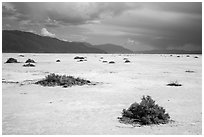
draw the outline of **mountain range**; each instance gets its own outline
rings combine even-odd
[[[138,54],[202,54],[202,51],[200,50],[187,51],[185,50],[148,50],[146,51],[137,51],[133,53]]]
[[[2,33],[2,52],[9,53],[55,53],[106,53],[105,51],[92,47],[87,46],[87,44],[82,42],[68,42],[60,40],[56,38],[52,38],[50,37],[37,35],[29,32],[25,32],[14,30],[15,31],[10,31],[4,30]]]
[[[132,51],[123,47],[118,45],[110,44],[93,45],[89,43],[85,42],[72,42],[60,40],[59,39],[45,36],[38,35],[30,32],[26,32],[17,30],[3,30],[2,33],[2,52],[5,53],[106,53],[111,54],[122,53],[129,54],[133,53],[138,54],[202,54],[202,51],[195,51],[175,50],[159,50],[139,51]]]
[[[91,45],[90,43],[84,42],[73,42],[58,40],[60,39],[45,36],[41,36],[30,32],[26,32],[15,30],[3,30],[2,33],[2,52],[5,53],[131,53],[133,52],[120,46],[115,45],[111,44],[104,45],[103,44],[104,48],[102,48],[102,45]]]
[[[96,45],[96,48],[100,49],[107,52],[108,53],[132,53],[134,52],[130,50],[117,45],[111,44],[103,44],[101,45]]]

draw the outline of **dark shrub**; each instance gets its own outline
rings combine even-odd
[[[172,56],[171,54],[170,56]]]
[[[102,61],[103,63],[107,63],[107,61]]]
[[[182,86],[182,84],[180,84],[176,81],[174,82],[170,82],[172,83],[167,84],[167,86]]]
[[[28,59],[28,61],[27,59],[25,63],[35,63],[35,61],[31,59]]]
[[[24,57],[24,55],[19,55],[19,57]]]
[[[60,62],[60,60],[56,60],[56,62]]]
[[[39,81],[34,84],[39,84],[43,86],[60,86],[67,87],[75,85],[80,85],[91,84],[92,83],[88,80],[86,80],[79,78],[75,78],[71,76],[62,75],[58,75],[53,73],[45,77],[45,79]]]
[[[156,102],[149,96],[143,96],[140,103],[135,102],[126,110],[127,109],[123,109],[122,113],[122,117],[119,117],[119,121],[122,123],[129,124],[138,124],[142,125],[159,124],[164,124],[169,122],[170,118],[170,117],[168,113],[165,113],[165,109],[162,107],[154,103]]]
[[[4,63],[18,63],[17,59],[11,58],[10,58]]]
[[[85,57],[81,57],[78,56],[74,57],[74,59],[85,59]]]
[[[114,61],[110,61],[109,64],[114,64],[115,62]]]
[[[186,57],[190,57],[188,54]]]
[[[128,60],[126,60],[125,63],[130,63],[130,61]]]
[[[196,71],[187,70],[187,71],[184,72],[193,73]]]
[[[76,62],[83,62],[85,60],[81,59]]]
[[[178,56],[176,57],[181,57],[179,56]]]
[[[26,64],[24,64],[23,67],[35,67],[35,65],[30,63]]]
[[[198,58],[196,55],[194,58]]]

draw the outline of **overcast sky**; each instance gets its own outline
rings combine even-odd
[[[136,51],[141,50],[164,49],[198,50],[201,50],[202,46],[202,3],[183,3],[160,3],[156,2],[152,3],[141,3],[137,2],[133,3],[58,3],[33,3],[30,2],[26,3],[2,3],[2,19],[3,29],[10,29],[27,31],[46,36],[55,37],[62,40],[73,41],[85,41],[94,44],[103,44],[108,43],[117,44]]]

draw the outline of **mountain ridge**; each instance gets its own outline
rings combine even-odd
[[[181,50],[147,50],[145,51],[136,51],[133,53],[138,54],[202,54],[202,51],[198,50],[193,51]]]
[[[134,52],[130,50],[118,45],[108,43],[106,44],[95,45],[97,48],[105,51],[108,53],[113,53],[111,54],[116,53],[127,53],[125,54],[129,53],[133,53]]]
[[[105,51],[92,47],[88,46],[82,42],[73,42],[63,41],[56,38],[53,38],[45,36],[41,36],[30,32],[26,32],[15,30],[10,31],[6,30],[3,30],[2,33],[2,52],[5,53],[34,53],[32,52],[39,53],[106,53]]]
[[[16,30],[3,30],[2,33],[2,53],[97,53],[120,54],[202,54],[202,51],[198,50],[193,51],[177,50],[157,50],[137,51],[132,51],[121,46],[113,44],[108,43],[108,44],[93,45],[87,42],[74,42],[59,40],[61,39],[45,36],[43,36],[29,32],[22,31]]]

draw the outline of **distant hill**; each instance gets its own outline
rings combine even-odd
[[[136,51],[133,53],[140,54],[202,54],[202,51],[192,51],[178,50],[151,50],[147,51]]]
[[[38,35],[30,32],[26,32],[15,30],[3,30],[2,33],[2,52],[5,53],[124,53],[129,54],[127,53],[144,54],[202,54],[202,51],[195,51],[175,50],[160,50],[140,51],[136,51],[134,52],[121,46],[116,45],[112,44],[92,45],[90,43],[84,42],[73,42],[63,41],[56,38],[54,38],[43,36]]]
[[[37,35],[29,32],[25,32],[16,30],[3,30],[2,35],[2,52],[5,53],[107,53],[104,51],[91,46],[91,44],[80,42],[70,42],[62,41],[56,38],[54,38],[43,36]]]
[[[121,46],[116,45],[112,44],[103,44],[101,45],[95,45],[95,47],[102,50],[107,52],[108,53],[132,53],[134,52]]]

